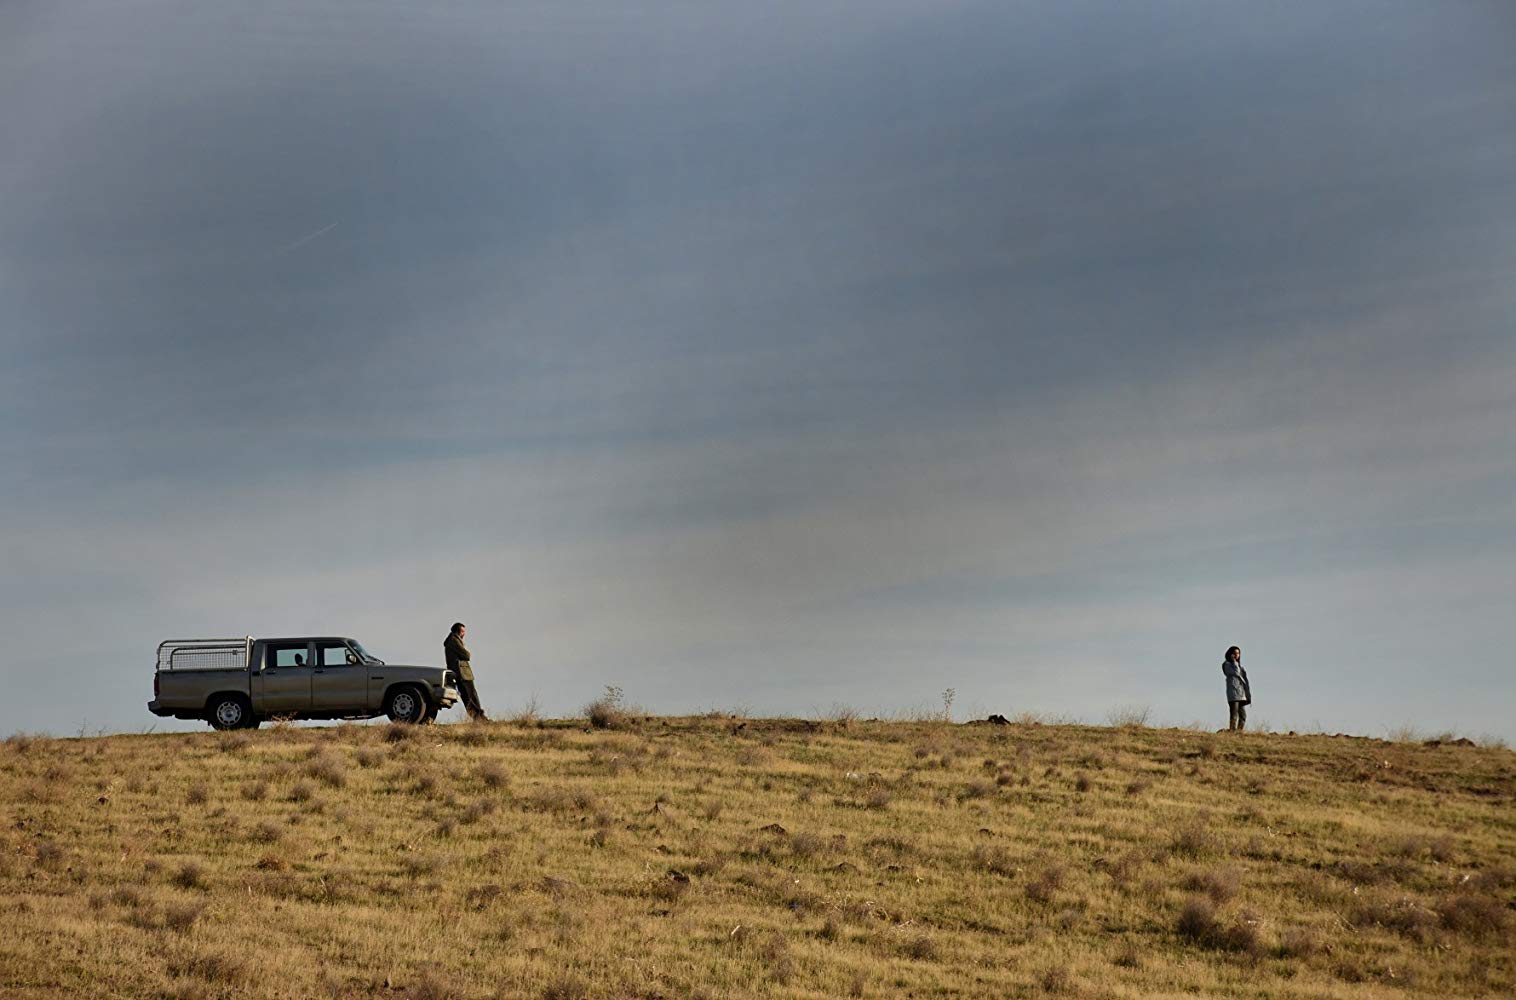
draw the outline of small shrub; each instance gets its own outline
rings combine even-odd
[[[405,856],[401,861],[401,867],[404,873],[413,878],[435,875],[442,870],[443,864],[439,858],[428,855],[412,855]]]
[[[1281,936],[1278,952],[1280,957],[1301,959],[1310,957],[1321,951],[1321,944],[1315,932],[1308,928],[1290,928]]]
[[[207,803],[209,798],[209,794],[205,785],[201,784],[197,784],[191,786],[186,792],[186,803],[190,805],[203,805]]]
[[[818,835],[804,832],[798,832],[791,835],[789,839],[789,849],[796,858],[806,858],[816,855],[826,848],[826,841]]]
[[[334,757],[324,754],[311,760],[306,769],[306,773],[311,777],[322,782],[330,787],[339,788],[346,786],[346,773],[341,761]]]
[[[64,849],[59,845],[51,841],[40,841],[35,848],[35,860],[38,867],[49,870],[63,869],[67,855]]]
[[[487,762],[481,765],[478,772],[480,781],[488,788],[495,789],[501,789],[508,785],[509,777],[504,768],[496,762]]]
[[[1242,918],[1230,923],[1224,923],[1218,919],[1215,905],[1208,896],[1198,895],[1190,898],[1181,910],[1176,929],[1181,937],[1203,947],[1256,955],[1262,952],[1261,939],[1255,922]]]
[[[288,796],[290,801],[303,803],[308,802],[314,797],[314,790],[308,783],[300,782],[291,788]]]
[[[193,955],[186,959],[169,962],[169,971],[177,976],[198,979],[209,984],[232,988],[246,985],[254,979],[254,966],[248,959],[239,954],[216,951],[210,951]]]
[[[411,1000],[462,1000],[467,995],[462,988],[440,973],[433,970],[426,970],[421,975],[417,983],[408,990],[406,995]]]
[[[621,687],[607,684],[602,695],[584,706],[583,713],[594,729],[620,729],[628,726],[633,710],[624,704],[624,697]]]
[[[590,993],[588,985],[582,980],[570,975],[565,975],[555,979],[545,986],[541,995],[543,1000],[588,1000]]]
[[[203,900],[188,903],[166,906],[163,915],[163,926],[170,930],[181,933],[188,932],[200,918],[208,906]]]
[[[924,934],[919,934],[906,939],[901,946],[902,953],[909,958],[922,961],[937,960],[939,952],[936,943],[932,938]]]
[[[482,798],[474,801],[467,807],[459,819],[462,824],[474,824],[484,817],[493,813],[499,805],[494,799]]]
[[[1151,713],[1151,706],[1141,705],[1128,705],[1115,708],[1107,714],[1107,722],[1110,726],[1120,728],[1143,728],[1147,726]]]
[[[251,737],[244,733],[220,733],[217,741],[220,751],[228,753],[234,753],[246,749],[252,742]]]
[[[114,888],[109,895],[109,901],[116,905],[132,909],[140,909],[147,905],[147,898],[139,888],[132,886]]]
[[[991,797],[996,794],[997,787],[993,782],[985,781],[972,781],[965,786],[958,792],[958,800],[963,801]]]
[[[1080,793],[1085,793],[1089,791],[1092,786],[1090,778],[1082,773],[1077,776],[1074,785],[1075,790]]]
[[[591,794],[584,790],[573,791],[557,786],[534,789],[522,802],[528,810],[540,812],[561,812],[578,811],[589,812],[595,809],[596,801]]]
[[[1176,831],[1170,842],[1170,850],[1173,854],[1188,858],[1197,858],[1210,853],[1215,849],[1215,836],[1199,822],[1191,822]]]
[[[359,766],[366,769],[377,767],[383,763],[384,757],[382,753],[375,749],[365,747],[358,750],[355,755],[355,759]]]
[[[267,797],[269,790],[269,784],[265,781],[258,781],[242,786],[240,793],[244,799],[251,801],[263,801]]]
[[[1509,917],[1505,907],[1499,900],[1490,897],[1466,894],[1449,897],[1442,900],[1437,907],[1442,926],[1451,931],[1475,938],[1493,937],[1504,933],[1509,922]]]
[[[1039,984],[1043,991],[1049,993],[1062,993],[1068,991],[1072,985],[1073,978],[1067,966],[1057,965],[1046,969],[1039,978]]]
[[[1193,872],[1183,881],[1184,889],[1203,894],[1218,906],[1224,904],[1235,896],[1239,888],[1240,876],[1234,869],[1220,868]]]
[[[1036,902],[1044,904],[1051,902],[1058,889],[1062,887],[1064,880],[1064,870],[1060,865],[1051,864],[1043,867],[1035,878],[1029,882],[1025,888],[1025,892],[1028,898]]]
[[[977,845],[974,849],[971,856],[975,866],[982,869],[1003,877],[1014,877],[1017,870],[1010,857],[1003,847],[991,845]]]
[[[1414,900],[1408,898],[1389,903],[1364,900],[1348,912],[1347,921],[1352,927],[1379,926],[1421,943],[1427,943],[1432,939],[1439,920],[1437,913],[1422,906]]]
[[[1177,924],[1177,930],[1181,937],[1197,942],[1203,943],[1211,937],[1217,929],[1216,908],[1209,898],[1202,896],[1196,896],[1188,900],[1182,909]]]
[[[204,880],[205,872],[203,867],[196,863],[190,862],[183,865],[173,877],[171,882],[180,887],[186,889],[205,888]]]

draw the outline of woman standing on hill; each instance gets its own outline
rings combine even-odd
[[[1241,663],[1241,648],[1233,645],[1226,652],[1221,668],[1225,678],[1227,697],[1230,710],[1229,731],[1241,731],[1245,729],[1246,717],[1245,706],[1251,703],[1250,685],[1247,674]]]

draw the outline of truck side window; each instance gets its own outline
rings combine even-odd
[[[318,649],[319,665],[323,667],[338,667],[350,665],[354,658],[345,644],[323,644]]]
[[[269,644],[265,664],[267,668],[289,668],[305,666],[305,655],[307,651],[307,644],[303,643]]]

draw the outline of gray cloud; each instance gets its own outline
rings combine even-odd
[[[1214,716],[1218,651],[1237,640],[1270,683],[1275,723],[1368,729],[1402,722],[1511,733],[1488,694],[1512,683],[1487,667],[1516,535],[1511,265],[1516,262],[1516,85],[1500,6],[1042,4],[575,7],[265,5],[237,10],[160,3],[89,8],[11,5],[0,16],[1,118],[0,263],[0,479],[7,499],[0,618],[25,664],[45,651],[75,664],[10,703],[0,728],[144,725],[141,671],[116,666],[171,632],[347,630],[397,657],[435,659],[438,625],[463,616],[497,648],[500,700],[534,689],[565,711],[608,682],[669,710],[733,702],[788,712],[840,700],[899,707],[956,685],[964,703],[1100,714],[1115,701],[1149,701],[1172,720]],[[1369,674],[1377,697],[1342,705]]]

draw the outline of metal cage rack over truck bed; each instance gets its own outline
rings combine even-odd
[[[157,649],[156,671],[195,670],[244,670],[248,669],[253,639],[250,635],[242,638],[218,639],[171,639],[160,643]]]

